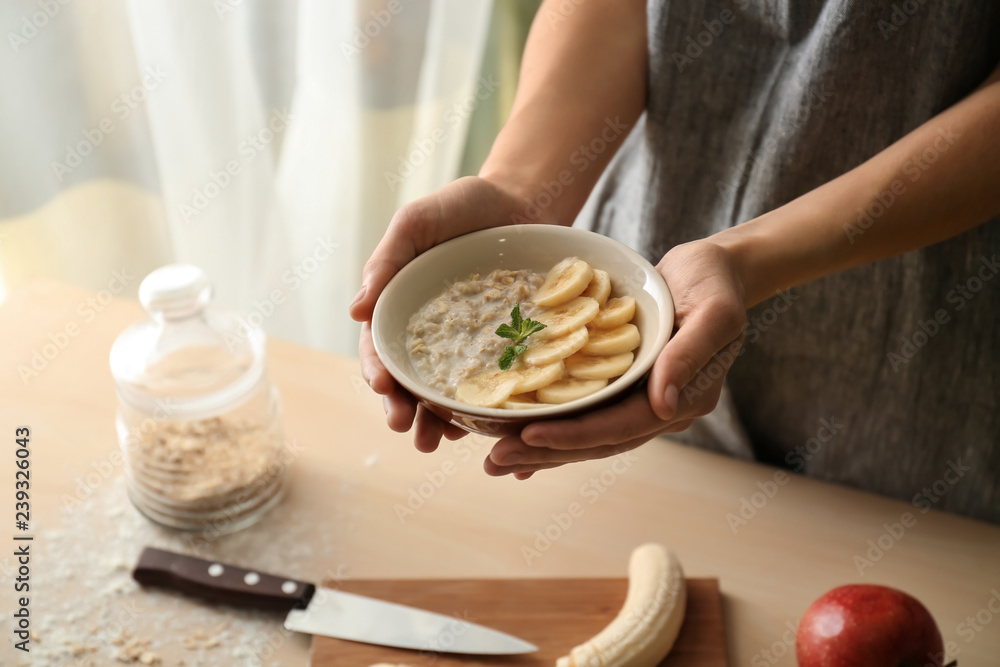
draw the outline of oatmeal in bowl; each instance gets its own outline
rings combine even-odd
[[[518,225],[480,231],[450,240],[416,257],[391,280],[377,302],[372,322],[372,337],[377,355],[393,377],[427,408],[467,430],[498,436],[517,433],[531,421],[569,417],[618,399],[646,375],[673,328],[673,305],[664,280],[650,263],[626,246],[596,233],[553,225]]]
[[[477,273],[453,284],[411,316],[407,331],[407,351],[418,376],[435,390],[462,403],[483,408],[525,409],[572,402],[601,390],[630,369],[642,336],[633,322],[636,301],[630,296],[613,296],[610,275],[578,257],[563,258],[543,276],[528,270],[495,270],[483,278]]]
[[[505,347],[505,340],[495,334],[495,330],[507,321],[515,304],[526,301],[542,282],[543,276],[528,270],[516,271],[497,269],[484,276],[477,273],[452,284],[440,295],[432,299],[411,317],[407,329],[407,350],[411,362],[421,379],[434,389],[450,398],[454,398],[458,384],[490,366],[495,366]]]

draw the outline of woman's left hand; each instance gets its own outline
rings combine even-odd
[[[584,460],[605,458],[633,449],[659,435],[683,431],[698,417],[707,414],[717,405],[726,374],[741,348],[746,322],[743,284],[727,251],[707,239],[674,247],[656,266],[669,286],[675,305],[674,333],[655,362],[645,392],[638,392],[613,405],[574,419],[539,422],[525,427],[520,436],[503,438],[495,444],[484,465],[486,473],[497,476],[513,474],[519,479],[527,479],[536,471]]]

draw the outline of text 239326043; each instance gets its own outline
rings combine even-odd
[[[13,628],[15,648],[29,653],[30,625],[29,598],[26,594],[30,591],[30,544],[33,536],[26,534],[30,526],[30,427],[22,426],[15,429],[15,488],[14,492],[15,510],[15,527],[19,533],[14,536],[14,554],[17,571],[14,580],[14,588],[16,601]]]

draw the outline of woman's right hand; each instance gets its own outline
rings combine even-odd
[[[467,433],[455,425],[445,422],[419,404],[412,395],[396,383],[375,353],[370,326],[375,303],[388,282],[401,268],[421,253],[442,242],[469,232],[511,224],[515,215],[525,216],[527,201],[519,196],[512,188],[482,177],[465,177],[451,183],[431,194],[408,204],[398,210],[392,219],[385,234],[364,267],[362,285],[350,308],[351,317],[362,324],[359,348],[362,376],[375,392],[382,395],[389,427],[398,432],[404,432],[415,426],[414,442],[419,451],[428,452],[436,450],[442,435],[454,441]],[[544,222],[544,214],[535,221]]]

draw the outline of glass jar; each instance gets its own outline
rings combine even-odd
[[[210,282],[204,272],[196,266],[177,264],[159,268],[143,279],[138,296],[149,317],[129,327],[116,339],[109,358],[119,400],[116,431],[124,454],[128,493],[133,503],[148,518],[173,528],[229,533],[251,525],[279,501],[283,493],[284,438],[279,397],[265,375],[265,336],[261,330],[241,320],[234,312],[212,307]]]

